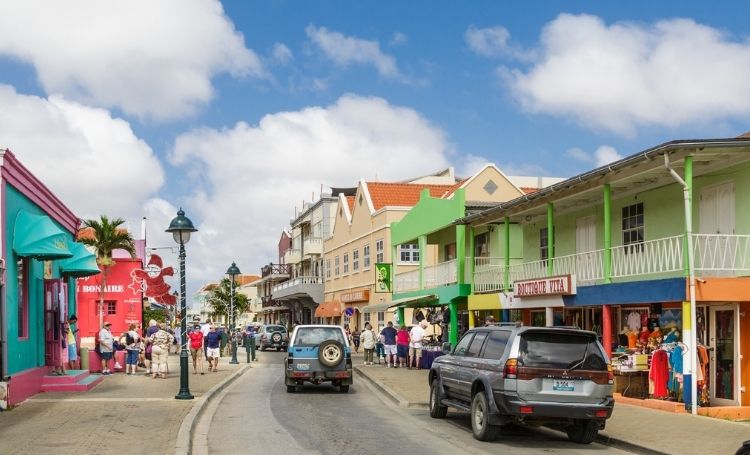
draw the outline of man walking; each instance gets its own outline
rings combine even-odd
[[[421,369],[421,362],[423,342],[425,331],[428,325],[427,321],[422,320],[419,325],[414,326],[411,330],[410,334],[409,355],[410,355],[409,362],[409,369],[411,369],[412,359],[416,360],[415,366],[418,370]]]
[[[210,329],[205,339],[207,350],[206,350],[208,359],[209,371],[217,372],[218,361],[220,357],[221,335],[216,329],[216,328],[213,324],[208,328]]]
[[[382,329],[381,334],[383,338],[384,349],[384,353],[386,361],[386,368],[397,367],[397,355],[396,342],[397,330],[393,326],[393,322],[389,321],[386,327]]]

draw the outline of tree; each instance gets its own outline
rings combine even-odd
[[[126,221],[121,218],[116,218],[111,220],[105,215],[101,215],[99,220],[93,219],[88,219],[83,221],[83,229],[91,229],[92,236],[82,236],[79,241],[88,246],[92,247],[95,251],[97,263],[102,270],[102,277],[100,285],[99,314],[99,325],[101,326],[103,322],[103,305],[107,279],[110,268],[114,263],[112,256],[113,251],[119,249],[127,251],[133,259],[136,257],[134,241],[133,237],[126,229],[121,227]]]
[[[210,306],[212,310],[211,316],[214,321],[217,316],[225,316],[230,323],[234,320],[236,320],[236,316],[245,312],[249,309],[249,300],[246,295],[237,292],[237,284],[234,285],[234,314],[230,315],[231,299],[231,280],[225,277],[217,286],[208,293],[206,301]]]

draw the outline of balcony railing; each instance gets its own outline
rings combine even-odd
[[[281,290],[289,288],[295,286],[306,284],[323,284],[323,280],[321,277],[313,276],[301,276],[286,281],[281,283],[274,286],[272,290],[275,293]]]
[[[454,284],[458,283],[457,276],[457,260],[453,259],[439,264],[424,267],[424,288],[433,288],[439,286]],[[419,269],[407,272],[397,273],[395,277],[395,292],[406,292],[420,289],[419,280]]]
[[[395,279],[394,288],[396,293],[412,291],[419,290],[420,286],[419,276],[419,268],[411,271],[400,273],[395,274]]]
[[[505,263],[505,258],[491,257],[476,257],[474,267],[474,292],[478,293],[499,291],[503,289],[504,277],[506,268]]]
[[[693,247],[696,272],[700,272],[704,275],[722,276],[729,275],[746,274],[750,273],[750,235],[699,234],[694,236],[694,243]]]
[[[285,252],[284,257],[285,263],[290,264],[295,264],[300,262],[301,260],[301,249],[290,249]]]
[[[684,236],[680,235],[612,248],[612,277],[623,277],[660,274],[680,271],[684,270],[683,254]]]
[[[316,238],[315,237],[306,239],[303,243],[303,251],[305,256],[310,255],[321,255],[323,251],[323,240],[320,238]]]
[[[269,264],[261,267],[262,277],[265,277],[271,275],[287,275],[291,274],[291,266],[288,264]]]

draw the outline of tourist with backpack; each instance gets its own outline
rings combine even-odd
[[[102,375],[110,375],[111,371],[109,367],[109,361],[113,359],[114,343],[114,339],[110,330],[112,324],[108,321],[105,321],[98,335],[98,341],[97,345],[100,354],[102,367]]]
[[[136,330],[136,324],[130,324],[129,329],[125,334],[126,358],[126,362],[125,373],[128,375],[135,375],[137,371],[138,356],[140,352],[141,339]]]

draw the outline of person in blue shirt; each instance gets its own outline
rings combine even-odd
[[[389,321],[386,327],[382,329],[381,334],[383,341],[384,349],[384,353],[386,361],[386,367],[397,367],[397,355],[396,342],[397,330],[393,326],[393,322]]]
[[[209,328],[209,332],[206,336],[207,356],[208,357],[209,371],[217,372],[218,362],[220,357],[221,335],[212,323]]]

